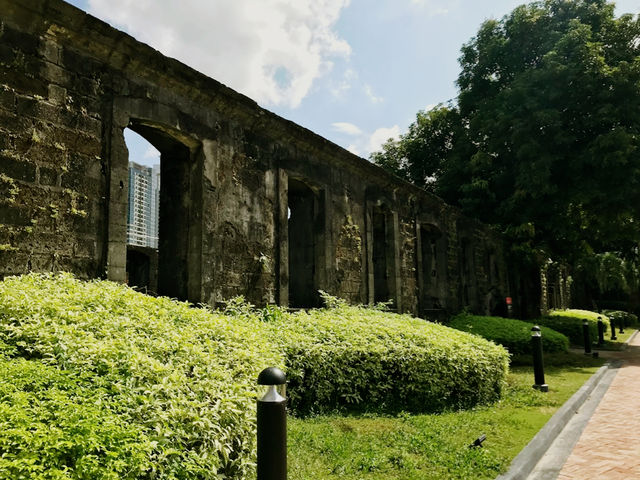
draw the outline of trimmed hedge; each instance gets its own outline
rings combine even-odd
[[[154,450],[153,443],[141,425],[127,422],[126,416],[119,414],[112,403],[108,384],[87,378],[78,379],[75,373],[66,372],[38,361],[19,358],[10,360],[0,359],[0,457],[0,479],[136,479],[141,478],[153,468],[151,460]]]
[[[603,312],[609,319],[613,321],[616,327],[619,327],[622,322],[623,327],[629,327],[638,325],[638,317],[634,314],[625,311],[611,310],[603,310]]]
[[[302,414],[323,412],[342,407],[370,409],[398,409],[423,412],[472,407],[477,404],[495,401],[500,397],[508,369],[508,354],[503,348],[478,337],[408,316],[378,311],[367,308],[342,305],[333,308],[286,314],[270,324],[274,333],[274,341],[279,342],[285,352],[290,389],[290,404],[295,411]]]
[[[347,307],[334,299],[333,308],[291,314],[272,306],[255,312],[238,300],[229,302],[226,314],[193,307],[186,303],[143,295],[123,285],[105,281],[82,282],[67,274],[47,275],[32,274],[0,281],[0,452],[0,478],[58,479],[185,479],[211,478],[244,479],[255,475],[255,404],[257,375],[265,366],[276,365],[288,370],[290,406],[298,413],[322,412],[344,407],[373,410],[390,408],[423,412],[466,407],[499,399],[508,368],[508,353],[501,347],[472,335],[410,317],[358,307]]]
[[[208,478],[214,475],[240,479],[254,475],[256,378],[262,367],[284,363],[254,324],[193,308],[189,304],[146,296],[119,284],[103,281],[81,282],[68,275],[31,275],[0,281],[0,343],[4,358],[0,365],[0,478],[59,479],[132,479],[136,478],[183,479]]]
[[[537,320],[540,325],[544,325],[566,335],[572,344],[584,346],[583,327],[583,320],[587,320],[589,324],[590,337],[593,341],[597,341],[598,335],[597,320],[600,316],[605,324],[605,329],[610,328],[609,320],[606,315],[591,311],[574,309],[568,309],[566,310],[552,310],[548,315]]]
[[[456,316],[448,323],[450,327],[477,335],[504,346],[513,355],[532,354],[531,329],[534,324],[515,319],[485,316],[479,316],[463,313]],[[569,341],[566,336],[542,325],[541,329],[544,351],[548,353],[564,352],[568,351]]]

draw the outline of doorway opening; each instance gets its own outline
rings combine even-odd
[[[441,268],[443,253],[439,245],[442,238],[442,233],[439,228],[432,224],[420,224],[420,246],[421,260],[419,265],[421,274],[421,303],[424,310],[440,309],[443,307],[440,295],[440,286],[442,274]]]
[[[374,282],[374,292],[373,299],[375,303],[382,302],[388,302],[391,298],[391,293],[389,285],[390,281],[390,270],[391,264],[390,260],[389,227],[386,212],[382,207],[373,208],[372,215],[372,239],[373,243],[372,254],[372,261]]]
[[[145,292],[180,299],[187,299],[188,263],[190,172],[191,156],[189,148],[159,128],[132,121],[124,133],[129,153],[129,193],[127,215],[127,283]]]
[[[489,251],[486,255],[486,270],[488,273],[488,281],[490,287],[499,287],[500,281],[500,275],[498,266],[496,253],[493,251]]]
[[[288,250],[289,292],[289,306],[293,308],[312,308],[320,306],[319,286],[318,277],[319,258],[322,250],[321,237],[323,227],[322,216],[322,205],[317,194],[308,186],[301,181],[288,178]]]
[[[460,252],[461,258],[461,277],[462,293],[461,298],[463,306],[470,307],[474,310],[476,301],[475,282],[474,250],[473,245],[470,239],[464,238],[461,242],[461,248]]]

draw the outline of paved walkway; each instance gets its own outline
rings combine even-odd
[[[636,334],[625,351],[614,353],[610,356],[624,361],[589,421],[578,441],[559,473],[558,480],[623,480],[640,479],[640,335]]]

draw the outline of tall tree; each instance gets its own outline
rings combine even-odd
[[[396,175],[431,191],[435,191],[437,181],[443,174],[443,168],[448,159],[453,153],[454,143],[458,137],[464,133],[457,108],[440,105],[428,111],[418,111],[416,121],[409,126],[408,132],[402,135],[400,141],[389,140],[382,146],[383,150],[372,154],[371,160]]]
[[[500,21],[490,20],[483,24],[475,37],[461,48],[458,105],[420,113],[408,133],[395,143],[386,143],[383,152],[371,156],[380,165],[396,163],[396,173],[439,194],[448,202],[460,205],[466,213],[498,226],[521,248],[569,260],[588,252],[610,250],[629,251],[638,245],[640,237],[640,23],[638,16],[624,15],[615,19],[614,5],[603,0],[546,0],[518,7]],[[445,135],[439,127],[443,116],[449,119]]]

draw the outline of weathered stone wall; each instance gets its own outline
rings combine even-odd
[[[55,28],[34,32],[21,26],[38,22],[38,16],[12,3],[0,7],[2,18],[0,26],[0,268],[2,276],[28,271],[71,270],[86,278],[104,273],[105,233],[104,217],[106,206],[105,190],[107,165],[102,157],[103,118],[98,99],[99,87],[94,76],[97,71],[88,71],[83,59],[67,49],[63,51],[53,39]],[[4,21],[5,16],[16,17],[13,25]]]
[[[374,301],[376,285],[382,285],[399,310],[415,313],[458,310],[466,306],[481,313],[490,308],[491,296],[508,294],[506,266],[499,237],[433,196],[386,174],[379,168],[303,128],[260,108],[256,103],[71,6],[58,0],[0,0],[0,276],[36,271],[69,270],[84,278],[103,277],[126,282],[126,239],[128,155],[122,131],[128,127],[142,135],[161,151],[160,246],[158,256],[158,293],[213,304],[240,294],[257,304],[276,302],[287,306],[293,292],[300,299],[302,276],[315,287],[360,304]],[[289,238],[290,214],[299,207],[309,214],[308,239]],[[289,269],[290,258],[305,258],[311,268]],[[421,235],[431,235],[428,249],[422,243]]]

